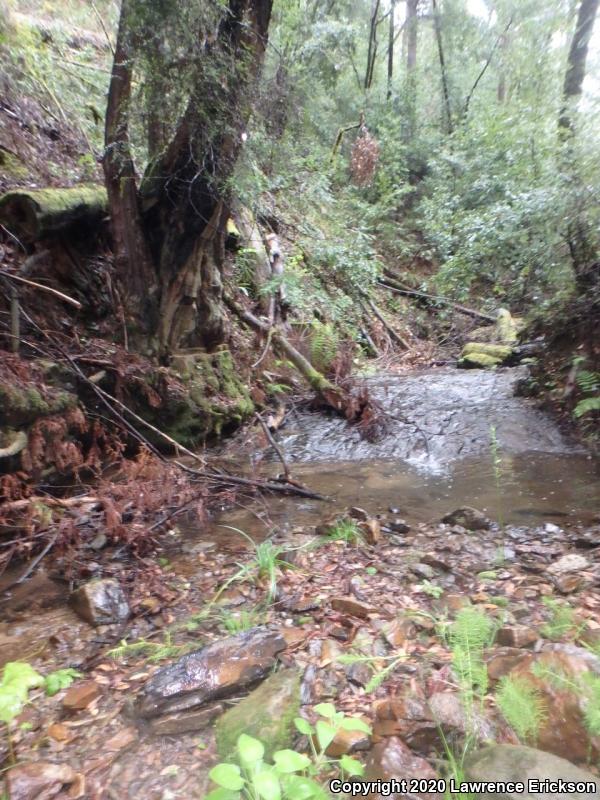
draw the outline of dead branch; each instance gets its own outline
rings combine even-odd
[[[282,450],[275,440],[268,427],[258,412],[255,416],[262,428],[268,441],[273,448],[283,467],[286,481],[291,481],[291,474]]]
[[[26,284],[30,286],[52,294],[67,303],[80,310],[82,306],[80,302],[69,296],[53,288],[24,278],[5,271],[0,271],[1,275],[10,280],[14,280]]]
[[[378,280],[378,285],[398,294],[411,297],[412,296],[426,300],[451,306],[458,312],[471,317],[483,320],[487,322],[496,323],[496,318],[488,314],[461,305],[444,297],[430,294],[422,291],[409,288],[399,283],[393,278],[386,277]],[[385,275],[388,276],[388,271],[385,271]]]
[[[394,328],[389,324],[381,312],[372,300],[368,297],[367,303],[377,318],[382,324],[392,339],[402,346],[406,350],[411,350],[410,346],[402,336],[396,332]]]

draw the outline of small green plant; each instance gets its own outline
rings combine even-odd
[[[488,685],[487,667],[483,659],[484,650],[492,644],[496,632],[497,624],[483,612],[473,606],[466,606],[459,611],[454,622],[445,626],[443,632],[451,651],[453,669],[457,678],[461,697],[469,724],[473,724],[475,703],[482,705]]]
[[[543,602],[550,612],[550,617],[540,630],[544,637],[554,641],[557,641],[570,634],[576,634],[579,628],[575,618],[575,611],[568,603],[560,601],[552,597],[544,597]]]
[[[220,623],[225,630],[231,635],[246,631],[260,624],[264,618],[264,614],[257,607],[249,610],[243,609],[237,612],[226,609],[220,610]]]
[[[245,734],[239,737],[237,743],[237,758],[239,763],[218,763],[209,774],[211,779],[219,787],[206,795],[205,800],[319,800],[327,800],[330,796],[321,783],[325,773],[330,774],[334,770],[344,777],[361,776],[364,768],[360,762],[346,755],[337,760],[326,756],[327,749],[340,730],[357,730],[370,733],[370,728],[363,720],[337,712],[333,705],[325,703],[314,707],[320,718],[314,726],[299,716],[294,722],[298,731],[307,737],[311,752],[311,756],[288,749],[275,751],[272,764],[265,761],[265,748],[262,742]]]
[[[335,358],[339,347],[339,336],[337,332],[330,323],[324,323],[314,318],[311,324],[310,349],[311,361],[315,368],[323,372],[327,372]]]
[[[540,691],[529,681],[525,677],[506,675],[500,681],[496,697],[497,705],[505,719],[515,732],[520,740],[525,743],[535,744],[541,726],[545,720],[547,715]]]
[[[588,671],[577,675],[572,675],[563,669],[553,669],[537,662],[532,668],[533,674],[542,680],[550,682],[559,689],[563,691],[571,692],[583,701],[581,705],[583,709],[583,719],[588,732],[593,736],[600,735],[600,676]]]
[[[355,520],[341,519],[332,527],[327,536],[328,540],[345,542],[343,543],[357,546],[365,541],[362,533]]]
[[[578,373],[576,380],[578,385],[585,397],[578,402],[573,411],[573,415],[578,418],[590,413],[600,411],[600,373],[589,370],[583,370]]]
[[[140,639],[130,643],[123,639],[118,645],[107,652],[108,656],[116,660],[122,660],[133,657],[142,657],[146,660],[152,663],[160,662],[169,658],[180,656],[198,647],[199,641],[189,642],[179,645],[174,644],[172,640],[172,632],[167,629],[164,632],[164,638],[162,642],[154,642],[147,639]]]
[[[422,583],[416,586],[417,591],[424,593],[433,598],[438,599],[442,596],[444,592],[443,588],[433,583],[428,580],[424,580]]]
[[[406,657],[405,655],[375,656],[356,653],[347,653],[336,657],[338,662],[345,665],[350,665],[358,663],[365,663],[371,668],[374,674],[365,686],[365,691],[369,693],[374,691],[393,673],[396,668]],[[381,669],[378,668],[379,663],[389,661],[388,665]]]

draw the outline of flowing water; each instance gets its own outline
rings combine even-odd
[[[370,393],[384,412],[388,432],[374,443],[362,439],[357,428],[336,417],[302,411],[293,413],[276,436],[296,479],[333,500],[328,506],[318,501],[277,497],[247,509],[240,508],[219,515],[211,535],[223,536],[222,524],[238,527],[259,539],[275,529],[284,531],[317,520],[330,511],[358,504],[374,514],[393,508],[409,522],[430,521],[461,505],[474,505],[501,522],[531,525],[544,521],[565,522],[591,522],[600,511],[600,466],[578,445],[563,435],[551,418],[514,393],[517,385],[528,373],[522,368],[493,371],[462,371],[445,368],[403,375],[382,375],[366,380]],[[235,464],[265,475],[278,473],[280,466],[270,453],[268,463],[260,463],[261,453],[257,448],[236,445]]]

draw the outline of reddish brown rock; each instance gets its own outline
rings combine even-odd
[[[370,518],[358,523],[358,527],[362,534],[366,543],[372,545],[377,544],[381,539],[381,525],[378,519],[374,518]]]
[[[223,706],[219,704],[217,705],[185,712],[160,717],[150,721],[150,730],[156,735],[179,735],[183,733],[202,730],[208,726],[218,716],[223,713]]]
[[[471,507],[462,507],[448,514],[442,518],[442,522],[451,525],[458,525],[470,531],[482,530],[486,530],[490,528],[491,524],[490,520],[480,511]]]
[[[370,735],[360,731],[349,731],[341,729],[336,735],[334,739],[326,749],[326,754],[331,757],[338,758],[346,754],[351,754],[356,752],[369,750],[371,742]]]
[[[414,778],[434,779],[438,777],[430,764],[424,759],[416,755],[398,737],[392,737],[374,746],[367,761],[364,780],[378,780],[389,781],[393,779],[405,779],[409,781]],[[417,796],[429,800],[437,800],[444,795],[436,793],[427,793],[417,794],[411,793],[411,797]],[[386,800],[402,800],[406,795],[396,793],[386,796]],[[382,795],[371,793],[367,796],[367,800],[382,800]]]
[[[505,647],[493,652],[488,658],[487,662],[488,678],[492,681],[497,681],[504,676],[508,674],[524,660],[529,658],[529,654],[518,649],[514,648]]]
[[[120,752],[126,749],[136,742],[138,738],[138,735],[135,729],[131,727],[127,727],[122,729],[115,734],[104,743],[103,748],[108,751],[116,752]]]
[[[331,601],[331,606],[333,609],[342,613],[365,619],[369,617],[369,615],[377,613],[377,609],[364,603],[358,601],[352,597],[334,597]]]
[[[409,640],[415,638],[417,631],[414,621],[408,618],[396,619],[385,625],[382,630],[382,634],[387,642],[394,648],[401,647]]]
[[[84,681],[71,686],[67,691],[62,701],[65,708],[72,711],[81,710],[85,709],[95,700],[102,695],[101,689],[98,684],[93,681]]]
[[[502,646],[517,648],[524,648],[532,646],[540,638],[537,632],[532,628],[522,625],[514,625],[512,626],[504,626],[497,631],[496,638],[496,643]]]
[[[5,777],[8,796],[10,800],[49,800],[59,794],[64,788],[73,784],[78,777],[76,772],[66,764],[55,764],[41,761],[17,765],[9,770]]]
[[[286,648],[286,642],[278,630],[263,625],[216,642],[180,658],[176,662],[161,669],[147,682],[136,705],[137,712],[140,717],[147,718],[193,709],[211,701],[223,698],[245,689],[263,680],[270,674],[275,664],[277,655]]]

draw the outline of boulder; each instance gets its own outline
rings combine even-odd
[[[495,640],[498,645],[505,646],[511,648],[525,648],[533,646],[540,638],[538,632],[532,628],[524,625],[505,625],[497,631]]]
[[[361,602],[352,597],[334,597],[331,601],[331,605],[332,609],[341,613],[365,619],[367,619],[369,615],[377,613],[377,609],[374,607]]]
[[[482,342],[470,342],[463,347],[458,363],[459,367],[472,368],[487,368],[501,365],[509,359],[513,352],[513,348],[507,345],[502,345],[490,344]]]
[[[295,669],[286,669],[272,675],[238,704],[229,710],[217,721],[215,730],[218,753],[221,759],[226,759],[234,753],[238,737],[243,733],[260,740],[265,746],[268,758],[275,751],[291,746],[295,735],[294,718],[298,716],[300,704],[300,675]]]
[[[10,769],[6,775],[6,787],[9,800],[48,800],[59,794],[63,788],[75,782],[79,776],[72,768],[65,764],[56,764],[41,761],[29,763],[20,764]]]
[[[480,511],[471,507],[462,507],[448,514],[442,518],[442,522],[451,525],[459,525],[464,528],[471,531],[480,530],[486,530],[490,528],[491,524],[490,520]]]
[[[86,621],[95,626],[126,621],[130,615],[130,608],[122,588],[117,580],[108,579],[96,579],[88,582],[71,594],[70,603],[77,614]]]
[[[279,631],[265,626],[260,626],[216,642],[182,657],[174,663],[159,670],[146,684],[136,704],[136,713],[143,718],[152,718],[160,715],[189,710],[248,688],[267,677],[275,664],[277,655],[285,649],[286,643]]]
[[[103,694],[99,685],[94,681],[90,680],[77,683],[68,689],[63,699],[63,707],[71,711],[83,710]]]
[[[587,569],[591,565],[587,558],[579,554],[571,553],[564,556],[554,562],[547,568],[547,572],[554,576],[559,576]]]
[[[511,345],[517,342],[518,338],[518,323],[507,309],[498,309],[494,340],[506,345]]]
[[[598,800],[600,796],[599,790],[575,792],[560,791],[560,786],[548,786],[533,792],[529,782],[533,780],[558,782],[563,781],[584,782],[592,782],[595,788],[597,784],[597,777],[552,754],[520,745],[494,744],[477,751],[466,758],[464,765],[465,779],[475,781],[512,781],[525,783],[525,793],[507,792],[481,793],[476,796],[482,800],[521,800],[529,798],[533,800],[563,800],[571,800],[578,798],[589,800]]]

